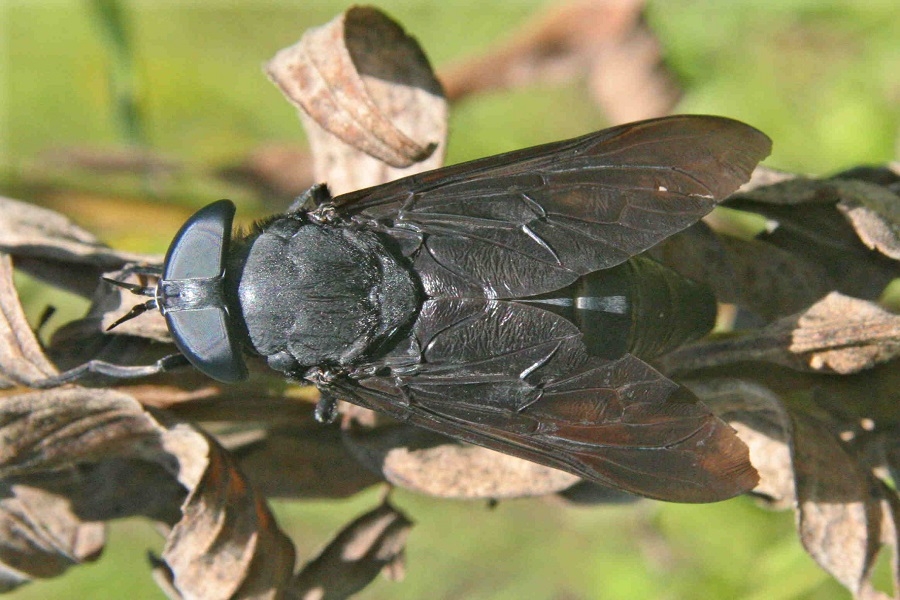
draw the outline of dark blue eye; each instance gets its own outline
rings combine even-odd
[[[247,378],[247,368],[243,359],[241,346],[230,319],[224,292],[225,260],[231,237],[231,228],[235,210],[234,204],[228,200],[221,200],[207,206],[196,213],[185,223],[174,239],[167,253],[157,299],[178,348],[197,369],[216,380],[228,383]]]

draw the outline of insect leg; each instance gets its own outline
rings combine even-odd
[[[22,383],[36,389],[49,389],[73,382],[89,374],[100,374],[119,379],[128,379],[148,376],[168,371],[178,367],[190,364],[182,354],[172,354],[164,357],[149,365],[141,365],[133,366],[119,365],[100,360],[91,360],[74,368],[49,377]]]
[[[337,398],[328,393],[320,390],[320,397],[316,405],[314,415],[317,422],[324,424],[329,424],[334,422],[338,415],[337,404]]]

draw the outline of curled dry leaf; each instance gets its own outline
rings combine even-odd
[[[179,481],[190,490],[182,508],[183,517],[173,528],[167,540],[162,557],[172,571],[172,580],[176,589],[185,599],[277,598],[293,573],[294,551],[292,543],[278,528],[262,497],[257,494],[233,463],[231,457],[214,440],[197,430],[180,423],[166,429],[161,439],[163,450],[179,458]]]
[[[871,571],[881,543],[882,523],[882,509],[875,481],[846,450],[831,430],[826,425],[806,414],[795,412],[792,416],[794,428],[794,464],[798,506],[798,527],[801,541],[809,554],[827,571],[852,592],[858,596],[871,588]]]
[[[94,290],[101,272],[121,268],[125,263],[146,261],[148,256],[112,250],[101,243],[90,233],[77,226],[68,218],[54,211],[5,197],[0,198],[0,249],[16,258],[16,266],[56,286],[88,297]]]
[[[889,502],[896,500],[896,493],[876,481],[862,458],[840,439],[833,424],[809,413],[798,404],[791,404],[767,386],[744,377],[684,381],[716,414],[733,425],[750,448],[751,461],[760,474],[760,484],[753,492],[767,498],[775,508],[795,507],[799,537],[808,553],[827,571],[858,598],[880,598],[884,596],[874,590],[871,580],[872,568],[882,544],[895,545],[894,515]]]
[[[767,228],[752,239],[742,239],[721,224],[729,222],[724,217],[709,220],[717,232],[712,233],[705,224],[698,224],[666,240],[650,251],[652,256],[686,276],[704,282],[713,289],[719,301],[736,304],[758,319],[767,322],[800,312],[833,291],[867,300],[879,299],[888,284],[900,276],[900,263],[890,257],[897,202],[888,202],[885,195],[892,193],[874,184],[855,181],[792,178],[771,185],[753,186],[727,200],[727,207],[766,218]],[[866,226],[851,225],[841,212],[851,213]],[[865,210],[851,208],[851,197],[859,205],[866,206]],[[885,252],[873,252],[871,247],[887,248]]]
[[[175,523],[178,519],[178,507],[184,496],[184,490],[160,465],[138,460],[110,458],[99,462],[12,478],[3,480],[0,489],[0,590],[7,590],[33,579],[55,577],[73,565],[93,560],[99,556],[105,542],[104,521],[129,516],[146,516],[165,523]]]
[[[127,451],[128,447],[137,444],[153,429],[137,403],[118,393],[72,388],[8,396],[0,404],[0,438],[5,441],[0,447],[0,475],[5,490],[0,506],[0,559],[5,581],[21,583],[33,578],[55,576],[73,564],[96,557],[102,549],[104,537],[101,520],[122,514],[104,514],[104,508],[121,511],[123,507],[104,503],[121,481],[107,478],[96,502],[84,502],[83,485],[96,489],[97,481],[75,466],[84,463],[101,463],[105,459]]]
[[[853,373],[893,359],[900,354],[900,315],[894,315],[872,303],[833,292],[800,316],[791,334],[791,343],[788,350],[803,359],[805,365],[814,370],[844,374]]]
[[[780,320],[760,329],[746,332],[739,336],[716,341],[707,341],[682,347],[661,359],[660,366],[668,373],[682,372],[750,361],[762,361],[776,363],[801,371],[847,374],[855,373],[889,361],[900,355],[900,315],[892,314],[873,303],[833,292],[801,313]]]
[[[720,231],[714,231],[705,223],[701,222],[663,241],[648,252],[652,257],[685,276],[708,285],[714,292],[718,301],[738,305],[759,320],[765,322],[798,312],[833,290],[835,285],[826,266],[758,239],[742,239]]]
[[[176,523],[167,542],[164,557],[172,571],[176,586],[185,598],[253,598],[274,597],[291,576],[294,561],[293,546],[278,529],[263,500],[253,490],[221,447],[200,431],[181,423],[167,424],[148,414],[131,396],[107,390],[70,387],[6,397],[0,405],[0,436],[8,442],[0,447],[0,478],[21,477],[93,465],[109,489],[95,490],[95,500],[114,499],[123,490],[144,496],[131,509]],[[156,485],[161,471],[147,468],[132,469],[133,464],[125,462],[130,477],[147,477],[136,484],[110,475],[122,459],[155,463],[169,470],[170,478],[180,484]],[[182,501],[181,486],[189,491],[179,520],[170,509],[151,497],[156,494],[166,502]],[[67,501],[76,507],[87,507],[84,488],[67,487]],[[99,503],[81,510],[97,520],[123,515],[99,513]],[[80,477],[82,485],[96,485],[96,478]],[[121,503],[105,502],[113,510],[122,511]]]
[[[798,178],[735,195],[726,206],[764,216],[771,225],[756,240],[787,252],[798,259],[823,269],[822,283],[828,288],[823,294],[833,290],[864,299],[877,299],[888,283],[900,276],[900,264],[891,255],[897,253],[897,237],[900,230],[899,197],[883,186],[856,180]]]
[[[183,597],[177,589],[174,582],[174,575],[166,562],[152,553],[148,553],[148,559],[151,566],[151,575],[153,580],[169,600],[183,600]]]
[[[756,189],[769,186],[798,178],[797,174],[778,170],[764,165],[757,165],[751,175],[750,180],[740,187],[738,193],[749,192]]]
[[[105,530],[102,522],[84,522],[73,510],[68,498],[42,489],[23,484],[3,482],[0,489],[0,592],[6,592],[32,580],[58,576],[70,567],[99,557],[105,542]]]
[[[0,253],[0,388],[11,387],[15,384],[29,385],[56,374],[57,370],[44,354],[25,316],[13,283],[13,273],[12,262],[9,255]]]
[[[413,523],[401,512],[387,502],[359,517],[345,527],[316,558],[306,564],[291,583],[287,597],[298,600],[341,600],[349,597],[366,587],[381,571],[392,580],[402,579],[404,551],[406,541]]]
[[[718,302],[733,305],[729,309],[733,311],[740,309],[740,318],[754,326],[759,326],[770,320],[801,310],[830,291],[825,270],[821,266],[810,263],[787,252],[753,239],[748,240],[715,231],[706,223],[700,222],[670,237],[648,251],[648,255],[686,277],[711,288]]]
[[[0,436],[5,442],[0,448],[0,479],[65,468],[84,462],[94,462],[110,456],[122,456],[139,450],[146,441],[156,436],[156,427],[137,402],[127,395],[107,390],[93,390],[77,387],[69,387],[5,397],[0,404]]]
[[[15,480],[67,498],[74,512],[84,521],[101,521],[138,516],[147,517],[159,523],[171,526],[180,518],[180,506],[186,491],[167,468],[154,457],[127,458],[112,456],[93,462],[79,464],[61,471],[50,471],[37,473]]]
[[[147,448],[158,434],[158,428],[140,405],[127,395],[107,390],[69,387],[9,396],[0,401],[0,436],[6,441],[0,448],[0,478],[6,481],[21,481],[67,498],[78,515],[88,520],[105,520],[143,514],[170,523],[173,509],[181,502],[183,491],[159,466],[170,466]]]
[[[562,491],[581,480],[575,475],[477,446],[457,442],[448,438],[406,425],[392,425],[365,431],[353,428],[345,433],[350,449],[359,460],[380,474],[392,484],[424,494],[437,497],[465,499],[493,499],[541,495]]]
[[[888,188],[861,181],[840,181],[840,199],[837,206],[853,227],[860,239],[867,247],[896,260],[900,261],[900,195],[889,190]]]
[[[299,109],[313,149],[316,179],[328,182],[335,195],[440,166],[442,162],[446,137],[447,109],[442,91],[421,48],[399,25],[377,9],[370,7],[353,7],[326,25],[307,31],[298,43],[277,53],[267,66],[268,76]]]

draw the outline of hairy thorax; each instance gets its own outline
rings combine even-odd
[[[269,223],[251,243],[238,287],[238,297],[249,340],[255,350],[268,358],[271,365],[284,371],[306,366],[326,365],[349,366],[410,320],[416,312],[420,294],[411,274],[373,232],[313,223],[287,216]]]

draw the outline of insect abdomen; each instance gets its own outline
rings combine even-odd
[[[701,337],[710,331],[715,323],[716,311],[715,297],[707,287],[689,280],[654,260],[639,256],[613,268],[595,272],[579,278],[576,282],[558,291],[522,300],[563,316],[581,329],[589,354],[614,360],[627,352],[642,358],[651,358],[672,350],[683,344]]]

